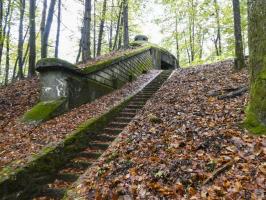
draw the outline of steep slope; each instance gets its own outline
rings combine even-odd
[[[71,192],[74,196],[86,199],[159,199],[163,198],[172,199],[219,199],[225,197],[229,199],[263,199],[265,190],[266,156],[266,136],[253,136],[240,127],[244,117],[244,110],[248,95],[245,91],[235,96],[221,99],[221,95],[230,94],[248,85],[248,78],[247,71],[233,73],[231,60],[219,63],[186,69],[179,69],[146,105],[143,110],[138,116],[127,128],[100,159],[97,164],[88,171],[85,176],[74,185]]]

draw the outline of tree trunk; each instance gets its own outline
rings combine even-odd
[[[30,0],[30,7],[29,24],[30,29],[29,44],[29,52],[30,50],[29,57],[29,67],[28,76],[31,77],[35,75],[35,71],[36,55],[36,33],[35,16],[36,18],[35,14],[36,0]]]
[[[61,4],[62,6],[61,0],[58,0],[58,9],[57,24],[57,30],[56,39],[55,54],[55,58],[58,58],[59,46],[60,35],[61,27]]]
[[[18,77],[19,79],[23,79],[24,78],[23,71],[23,47],[24,43],[23,38],[24,21],[25,7],[25,0],[20,0],[20,13],[19,30],[18,51],[18,66],[19,68],[18,73]]]
[[[80,39],[79,46],[78,54],[77,55],[76,59],[76,63],[78,63],[80,59],[82,48],[82,39]],[[81,35],[81,37],[82,37],[82,36]]]
[[[11,6],[11,0],[8,1],[7,9],[4,19],[4,26],[2,30],[2,34],[0,40],[1,38],[0,43],[0,76],[2,73],[1,67],[3,52],[4,45],[6,34],[6,30],[8,22],[8,18],[10,14]],[[3,23],[3,20],[2,21]]]
[[[214,0],[215,14],[216,21],[217,27],[217,34],[215,44],[216,50],[216,54],[217,56],[221,56],[222,55],[222,51],[221,36],[221,29],[220,16],[220,12],[219,3],[218,5],[217,0]]]
[[[256,134],[266,134],[266,79],[266,36],[265,32],[266,28],[266,5],[265,0],[249,0],[249,18],[248,16],[249,27],[248,34],[249,32],[250,65],[251,80],[250,97],[249,104],[246,111],[246,117],[245,124],[248,129],[252,132]]]
[[[119,11],[117,21],[116,31],[115,38],[113,46],[113,50],[115,50],[117,47],[118,40],[120,29],[120,24],[121,16],[122,8],[123,4],[121,3],[119,7]]]
[[[109,51],[111,52],[112,51],[113,41],[113,17],[114,5],[114,1],[112,0],[111,5],[111,22],[110,27],[109,42]]]
[[[176,14],[175,19],[176,17],[175,22],[175,33],[176,47],[176,53],[177,63],[177,67],[181,66],[180,65],[180,57],[179,46],[178,31],[178,17],[177,12],[176,10]]]
[[[97,56],[100,56],[101,55],[102,41],[104,29],[104,27],[106,15],[107,4],[107,0],[104,0],[103,5],[102,15],[100,25],[99,34],[98,41]]]
[[[42,16],[40,28],[41,34],[41,47],[45,42],[44,34],[46,22],[47,6],[47,0],[43,0],[43,3]],[[41,58],[44,58],[43,52],[41,52]]]
[[[126,50],[129,46],[129,37],[128,22],[128,0],[124,0],[123,12],[124,28],[124,47]]]
[[[45,26],[43,34],[41,49],[41,56],[42,58],[46,58],[48,54],[48,46],[49,36],[51,28],[52,23],[53,21],[53,17],[55,8],[56,0],[52,0],[50,3],[47,19],[45,23]]]
[[[93,56],[95,59],[96,55],[96,0],[94,0],[94,19],[93,17],[94,21],[94,25],[93,34],[94,34],[93,38],[94,42],[93,51]]]
[[[10,61],[10,37],[11,25],[11,21],[13,10],[11,7],[10,15],[7,23],[8,23],[7,27],[6,40],[6,60],[5,73],[5,77],[4,84],[7,85],[9,81],[9,77]]]
[[[245,67],[245,63],[243,50],[243,46],[241,28],[241,20],[240,9],[240,5],[239,0],[232,0],[233,2],[234,23],[235,44],[235,57],[236,55],[235,64],[235,69],[238,70],[243,69],[241,68]]]
[[[82,61],[84,62],[90,59],[91,57],[91,34],[90,36],[91,28],[91,0],[86,0],[85,3],[84,21],[84,25],[82,31],[83,29],[82,44]]]

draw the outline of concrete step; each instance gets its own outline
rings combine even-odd
[[[143,105],[131,104],[130,104],[125,108],[136,109],[140,109],[144,106]]]
[[[108,148],[111,143],[112,142],[106,142],[98,141],[94,141],[89,144],[90,148],[96,150],[96,149],[105,150]]]
[[[123,122],[128,123],[134,118],[130,117],[117,117],[116,116],[115,121],[119,122]]]
[[[34,196],[34,198],[45,199],[59,200],[63,198],[65,194],[66,190],[67,189],[54,189],[48,187],[41,189],[41,190],[38,195]]]
[[[113,122],[109,124],[108,127],[114,128],[118,128],[122,129],[126,127],[128,124],[129,123],[123,122]]]
[[[79,177],[79,176],[75,174],[66,173],[63,173],[56,175],[56,179],[61,180],[68,182],[75,182]]]
[[[123,112],[136,113],[137,113],[138,110],[136,109],[126,108],[122,110],[124,111]]]
[[[86,152],[85,151],[78,153],[77,156],[84,157],[92,159],[98,159],[101,155],[103,153],[93,152]]]
[[[104,133],[112,135],[118,135],[124,130],[120,128],[114,128],[108,127],[104,129],[103,132]]]
[[[77,162],[71,161],[66,165],[66,168],[72,168],[76,169],[85,170],[91,165],[91,163],[82,161]]]
[[[93,139],[98,141],[107,142],[112,142],[116,137],[104,134],[100,134],[96,135]]]
[[[121,117],[131,118],[135,117],[136,113],[134,112],[123,112],[118,115]]]

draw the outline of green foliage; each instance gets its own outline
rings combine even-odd
[[[200,64],[207,62],[213,62],[234,57],[235,44],[234,43],[234,33],[233,18],[232,1],[222,1],[218,0],[216,5],[214,0],[182,0],[178,1],[172,0],[157,0],[157,2],[161,4],[164,9],[164,16],[159,16],[154,20],[161,28],[164,38],[161,45],[172,52],[176,52],[177,55],[176,39],[178,39],[179,46],[180,62],[183,67]],[[241,10],[242,28],[243,42],[245,51],[247,54],[247,1],[243,0],[241,3]],[[221,33],[222,54],[218,56],[216,55],[215,42],[217,38],[218,25],[216,11],[218,9]],[[191,57],[192,51],[194,55],[193,62]]]

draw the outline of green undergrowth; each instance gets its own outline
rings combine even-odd
[[[20,195],[25,199],[29,198],[29,195],[36,191],[39,185],[44,183],[41,182],[42,178],[45,177],[51,180],[55,174],[58,170],[61,167],[67,162],[71,160],[76,153],[81,151],[86,148],[89,144],[91,139],[111,121],[128,103],[132,97],[129,98],[100,116],[96,118],[89,119],[79,126],[76,130],[71,133],[62,141],[56,144],[51,144],[45,147],[38,153],[29,157],[27,160],[26,164],[21,165],[19,161],[14,161],[9,165],[3,168],[0,172],[0,196],[5,199],[9,199],[15,197],[19,197],[16,195]]]
[[[66,100],[67,99],[64,98],[60,99],[52,101],[45,101],[41,102],[36,105],[31,109],[24,114],[22,120],[23,122],[30,123],[38,124],[39,123],[45,121],[49,119],[55,115],[57,111],[59,111],[61,107],[65,105]]]

